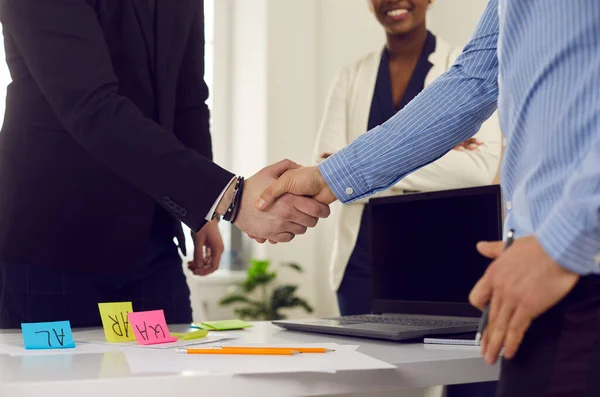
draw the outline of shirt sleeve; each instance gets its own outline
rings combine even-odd
[[[205,218],[206,221],[209,222],[211,221],[215,213],[219,203],[225,195],[229,187],[237,178],[233,177],[230,181],[225,187],[215,201],[207,214]]]
[[[501,157],[502,135],[499,126],[497,111],[483,125],[475,137],[484,143],[478,149],[465,151],[451,150],[436,161],[408,175],[390,189],[396,189],[418,191],[426,191],[456,189],[491,184],[497,172]]]
[[[596,132],[596,136],[591,144],[591,150],[586,154],[565,185],[561,199],[556,203],[551,212],[535,233],[538,240],[546,252],[561,266],[573,272],[583,275],[600,273],[600,229],[599,225],[600,211],[600,158],[600,136]]]
[[[499,28],[498,11],[498,0],[490,0],[472,38],[450,70],[437,79],[402,110],[385,123],[364,134],[352,143],[319,165],[320,172],[339,200],[345,203],[357,200],[388,188],[410,173],[438,159],[459,143],[475,134],[496,109],[498,94],[498,69],[497,48]]]

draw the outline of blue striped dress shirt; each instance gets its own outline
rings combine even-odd
[[[501,127],[508,143],[500,172],[507,213],[505,230],[514,229],[519,236],[534,234],[546,252],[560,265],[579,274],[600,274],[600,0],[490,0],[472,38],[453,67],[427,88],[400,112],[385,123],[370,131],[318,166],[337,198],[346,203],[388,188],[406,175],[439,158],[458,143],[474,135],[484,121],[498,108]]]

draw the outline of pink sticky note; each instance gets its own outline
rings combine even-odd
[[[156,311],[132,312],[128,313],[128,316],[130,324],[133,329],[136,339],[140,345],[149,345],[174,342],[178,340],[176,337],[172,337],[169,333],[163,310],[154,310]]]

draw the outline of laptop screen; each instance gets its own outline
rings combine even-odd
[[[502,235],[501,195],[499,186],[482,187],[438,192],[414,194],[371,200],[371,220],[373,288],[374,308],[376,313],[403,313],[477,316],[481,313],[468,304],[468,295],[491,261],[476,252],[476,242],[483,240],[500,240]]]

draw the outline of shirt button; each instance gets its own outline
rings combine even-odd
[[[346,193],[346,194],[350,195],[354,193],[354,192],[353,188],[349,187],[347,187],[345,191]]]
[[[512,203],[511,201],[507,201],[506,204],[506,209],[510,211],[511,209],[512,211]]]

